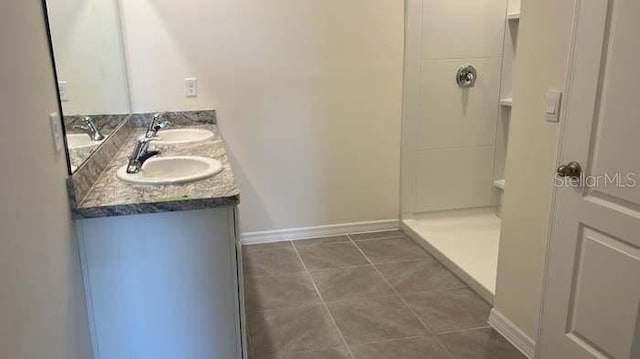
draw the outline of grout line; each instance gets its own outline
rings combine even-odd
[[[321,303],[332,322],[333,325],[339,335],[342,342],[350,358],[355,359],[355,357],[352,352],[343,334],[338,326],[336,321],[329,309],[327,304],[324,299],[319,289],[313,280],[312,276],[302,258],[300,254],[295,246],[293,246],[296,253],[306,272],[309,277],[312,284],[316,292],[320,299]]]
[[[298,271],[296,272],[283,272],[263,273],[258,274],[250,272],[246,273],[245,273],[244,277],[250,277],[254,279],[267,277],[280,276],[291,276],[298,275],[303,273],[307,273],[304,271]]]
[[[326,268],[314,270],[309,271],[310,274],[317,273],[321,273],[328,272],[336,270],[353,269],[353,268],[366,267],[370,266],[369,262],[366,264],[350,265],[330,268]]]
[[[376,298],[374,299],[387,298],[394,298],[398,296],[395,294],[389,294],[387,295],[377,295],[365,297],[365,296],[346,298],[348,299],[343,299],[331,301],[326,301],[326,303],[331,304],[339,304],[353,302],[361,300],[371,299]]]
[[[252,314],[267,313],[285,311],[304,308],[317,306],[318,304],[322,304],[321,299],[322,298],[318,298],[318,302],[299,305],[283,306],[284,307],[270,308],[266,309],[264,308],[256,310],[246,311],[247,314]],[[311,277],[307,279],[311,280]]]
[[[364,252],[363,250],[358,247],[356,243],[352,240],[350,236],[349,237],[357,248],[365,258],[372,266],[375,270],[381,277],[386,284],[390,287],[395,294],[404,304],[408,309],[414,316],[423,326],[427,331],[428,333],[433,335],[433,332],[422,320],[408,304],[405,300],[381,272]]]
[[[455,358],[454,356],[444,344],[444,343],[441,342],[438,337],[434,335],[433,338],[436,342],[450,358],[454,359]]]
[[[422,325],[438,344],[442,349],[450,358],[454,358],[453,354],[446,348],[442,342],[438,339],[433,331],[411,307],[407,302],[400,294],[392,284],[387,279],[371,260],[367,256],[353,239],[349,235],[349,238],[362,254],[378,273],[387,284],[404,304],[418,321]]]
[[[489,328],[491,327],[477,327],[479,328],[474,328],[462,330],[446,332],[437,334],[434,334],[433,338],[443,349],[451,358],[454,358],[454,356],[449,350],[444,343],[440,340],[440,336],[446,335],[448,334],[464,332],[477,330]]]
[[[430,334],[426,334],[422,335],[417,335],[405,337],[395,338],[377,340],[355,344],[353,345],[356,346],[362,345],[377,344],[391,342],[396,341],[411,340],[409,339],[426,338],[424,337],[435,339],[434,337],[429,335]]]
[[[438,336],[459,333],[470,331],[474,331],[484,329],[489,329],[492,327],[488,325],[484,326],[477,327],[464,329],[463,329],[448,331],[435,334],[433,335]]]
[[[440,340],[437,335],[442,335],[456,333],[488,328],[488,326],[451,331],[449,332],[439,333],[437,334],[427,325],[422,320],[409,305],[404,298],[379,270],[375,263],[372,262],[353,239],[349,236],[353,243],[367,260],[380,275],[402,301],[409,310],[427,330],[431,334],[433,338],[448,355],[452,358],[454,358],[453,354],[449,350]],[[410,262],[415,260],[406,260],[404,261],[398,261],[392,263]],[[416,292],[416,293],[429,292],[429,291]],[[388,264],[386,263],[378,263],[381,264]]]
[[[346,244],[351,243],[348,241],[340,241],[336,242],[329,242],[310,244],[296,244],[294,243],[293,246],[297,248],[308,248],[320,246],[334,245],[339,244]],[[303,241],[305,240],[293,240],[292,242],[298,242]]]
[[[355,246],[373,267],[382,278],[404,304],[405,306],[423,326],[427,331],[440,346],[443,350],[449,357],[453,359],[454,357],[453,355],[436,336],[433,331],[417,314],[409,305],[406,301],[395,288],[387,279],[383,274],[362,250],[353,239],[349,235],[349,239],[351,239]]]

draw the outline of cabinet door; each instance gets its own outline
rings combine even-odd
[[[164,359],[187,358],[193,359],[228,358],[241,358],[241,351],[237,268],[232,209],[223,208],[204,210],[103,218],[82,220],[77,223],[87,298],[90,314],[95,359]]]

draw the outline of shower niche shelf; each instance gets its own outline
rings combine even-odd
[[[507,20],[511,21],[516,22],[520,20],[520,15],[522,15],[518,12],[516,13],[511,13],[507,14]]]
[[[509,129],[511,120],[513,104],[513,85],[512,87],[513,74],[516,64],[518,36],[521,15],[520,6],[520,0],[507,0],[507,5],[506,16],[504,26],[505,36],[505,40],[503,44],[503,61],[501,73],[501,87],[499,101],[499,105],[500,109],[498,123],[498,134],[496,142],[496,157],[493,177],[493,183],[496,204],[497,204],[497,213],[501,213],[501,209],[502,201],[505,189],[505,174],[506,160],[509,144]]]
[[[500,102],[501,106],[508,107],[512,107],[513,99],[511,98],[503,98],[505,99],[501,99]]]

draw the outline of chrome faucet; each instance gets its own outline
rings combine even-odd
[[[163,113],[158,113],[154,115],[152,120],[149,125],[145,134],[145,138],[152,138],[156,137],[159,130],[169,126],[171,122],[164,120],[165,114]]]
[[[96,125],[94,121],[91,117],[87,116],[81,120],[82,124],[73,126],[73,128],[85,131],[89,135],[93,141],[100,141],[104,139],[104,137],[99,130]]]
[[[148,159],[152,157],[160,154],[160,152],[156,150],[154,151],[148,151],[149,143],[153,141],[159,139],[155,137],[146,137],[146,136],[138,139],[135,146],[133,151],[129,157],[129,161],[127,167],[126,172],[130,174],[137,173],[141,170],[142,166]]]

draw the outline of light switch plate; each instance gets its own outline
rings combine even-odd
[[[188,97],[197,97],[198,93],[197,86],[197,79],[195,78],[186,78],[184,79],[185,85],[185,96]]]
[[[50,113],[49,116],[50,126],[54,144],[54,149],[57,154],[61,153],[63,149],[64,143],[63,138],[63,134],[61,128],[60,117],[58,113]]]
[[[562,98],[562,92],[557,90],[548,90],[545,103],[545,110],[546,118],[548,122],[559,122],[561,108]]]

